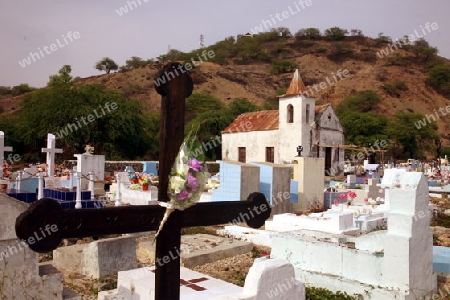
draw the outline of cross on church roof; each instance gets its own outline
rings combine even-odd
[[[147,205],[94,209],[62,210],[58,203],[45,197],[31,205],[29,209],[18,217],[16,223],[16,233],[19,238],[29,243],[31,249],[42,252],[46,252],[57,247],[62,238],[138,232],[157,230],[165,212],[164,207]],[[251,193],[246,201],[227,201],[207,203],[199,203],[182,211],[176,210],[171,214],[156,239],[156,261],[168,256],[173,249],[180,249],[181,239],[181,231],[182,227],[207,226],[221,224],[236,221],[246,221],[251,228],[260,228],[270,216],[271,209],[263,194],[259,193]],[[158,73],[157,78],[176,69],[182,72],[164,84],[157,87],[157,92],[162,96],[160,130],[159,186],[158,195],[158,200],[164,202],[169,200],[167,193],[170,171],[184,138],[184,127],[185,99],[192,93],[193,85],[190,76],[179,63],[169,63]],[[157,264],[155,274],[155,300],[175,300],[180,298],[180,257],[176,256],[168,263],[161,265]],[[34,243],[28,242],[38,231],[55,224],[59,230]]]

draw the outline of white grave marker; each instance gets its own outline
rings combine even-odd
[[[8,151],[12,151],[12,147],[8,146],[4,146],[4,132],[2,131],[0,131],[0,175],[3,176],[3,168],[4,156],[4,152]]]
[[[55,154],[57,153],[61,153],[64,151],[61,149],[55,148],[55,135],[49,133],[47,136],[47,148],[42,148],[42,152],[46,152],[47,154],[46,162],[48,167],[47,171],[47,175],[50,177],[54,177],[54,166]]]

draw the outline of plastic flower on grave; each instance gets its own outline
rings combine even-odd
[[[183,142],[171,170],[169,181],[168,190],[169,202],[160,202],[160,205],[167,207],[166,211],[155,238],[163,227],[164,224],[170,215],[174,210],[183,210],[199,202],[201,194],[203,191],[207,180],[203,167],[204,154],[198,156],[198,151],[202,146],[199,141],[191,137],[191,132]]]
[[[138,180],[140,185],[147,185],[151,183],[151,180],[149,175],[145,173],[139,173],[138,176]]]
[[[367,204],[369,200],[367,197],[365,199],[364,197],[364,202]]]
[[[186,181],[182,176],[173,176],[170,178],[169,185],[170,191],[176,195],[177,194],[182,193],[180,192],[184,189]]]
[[[12,166],[11,166],[5,161],[3,161],[3,178],[9,178],[9,177],[11,174]]]
[[[340,194],[338,197],[338,199],[347,199],[348,197],[346,193],[344,194]]]
[[[334,200],[334,205],[338,206],[339,204],[339,200],[337,199]]]
[[[141,188],[142,187],[138,184],[131,184],[129,188],[132,190],[140,190]]]
[[[190,159],[188,163],[188,166],[195,171],[200,171],[202,169],[202,165],[201,162],[194,158],[192,159]]]
[[[348,191],[347,194],[348,198],[351,198],[352,200],[357,197],[356,193],[352,191]]]

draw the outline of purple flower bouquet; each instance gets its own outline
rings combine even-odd
[[[165,214],[158,231],[157,236],[171,213],[176,209],[183,210],[199,202],[202,193],[206,182],[206,175],[203,171],[203,165],[194,155],[195,152],[193,147],[200,145],[198,141],[193,139],[187,138],[183,143],[172,167],[169,181],[168,192],[170,200],[168,203],[160,202],[160,205],[167,207]]]

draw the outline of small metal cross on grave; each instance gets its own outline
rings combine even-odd
[[[16,221],[16,233],[18,238],[27,242],[32,250],[43,253],[56,249],[60,244],[63,238],[78,238],[111,234],[122,234],[157,230],[162,219],[166,209],[160,206],[136,206],[114,207],[98,209],[74,209],[62,210],[59,204],[52,199],[44,198],[30,205],[28,210],[20,215]],[[247,201],[227,201],[207,203],[199,203],[182,211],[176,210],[171,214],[156,240],[156,262],[165,258],[176,249],[180,249],[181,239],[181,229],[185,227],[208,226],[243,220],[252,228],[258,228],[264,225],[265,220],[269,218],[271,210],[269,204],[263,194],[255,192],[249,195]],[[178,63],[168,63],[156,76],[164,81],[155,81],[161,84],[155,88],[162,97],[161,109],[159,174],[160,180],[158,195],[158,200],[166,203],[169,199],[167,194],[170,171],[184,138],[184,124],[185,100],[192,93],[193,85],[191,78],[183,66]],[[156,264],[155,285],[155,300],[175,300],[180,299],[180,257],[178,256],[163,265]],[[55,224],[59,229],[39,240],[34,239],[35,234]]]

